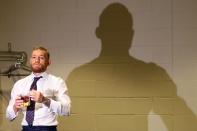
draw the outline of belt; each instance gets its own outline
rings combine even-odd
[[[22,131],[35,131],[33,130],[37,131],[41,131],[43,130],[46,131],[44,130],[49,131],[57,131],[56,127],[58,126],[22,126]]]

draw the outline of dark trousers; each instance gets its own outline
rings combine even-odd
[[[56,126],[22,126],[22,131],[57,131],[57,130]]]

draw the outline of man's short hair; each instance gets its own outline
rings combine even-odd
[[[36,50],[40,50],[45,51],[46,56],[49,60],[50,57],[50,54],[48,50],[45,48],[41,46],[36,46],[38,47],[34,47],[33,50],[33,51]]]

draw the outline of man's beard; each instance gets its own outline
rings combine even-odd
[[[46,69],[44,66],[42,66],[39,68],[33,68],[31,65],[31,70],[35,73],[41,73],[47,70]]]

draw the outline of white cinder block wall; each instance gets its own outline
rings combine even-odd
[[[196,117],[197,113],[197,43],[197,0],[87,0],[1,0],[0,9],[0,51],[8,51],[7,43],[12,42],[12,51],[25,51],[30,55],[32,47],[38,45],[45,46],[51,53],[52,64],[49,68],[49,72],[64,78],[67,84],[72,101],[72,113],[69,118],[59,117],[58,131],[197,131],[197,121]],[[13,131],[20,130],[20,123],[22,115],[13,122],[8,122],[5,118],[5,112],[12,87],[16,78],[9,78],[1,75],[0,80],[0,130],[5,131]],[[1,68],[7,64],[0,61]]]

